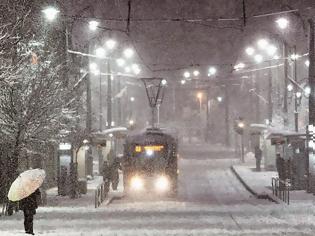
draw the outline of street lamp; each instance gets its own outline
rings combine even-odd
[[[187,72],[183,72],[185,73],[183,74],[185,78],[189,78],[190,76],[190,72],[186,71]]]
[[[295,61],[296,60],[301,57],[299,54],[293,54],[291,55],[290,56],[291,60]]]
[[[310,61],[308,60],[305,61],[305,66],[309,67],[310,63]]]
[[[293,87],[294,88],[292,84],[288,84],[287,89],[289,92],[293,91]]]
[[[129,48],[125,49],[123,53],[125,57],[129,59],[130,58],[134,55],[134,53],[133,49]]]
[[[296,96],[297,98],[301,98],[302,94],[299,90],[297,93],[296,91]]]
[[[222,102],[223,100],[224,99],[220,96],[218,96],[217,99],[218,102]]]
[[[210,67],[208,71],[208,76],[211,76],[216,74],[217,70],[215,67]]]
[[[91,62],[89,66],[89,67],[92,72],[98,69],[98,67],[96,63],[95,62]]]
[[[134,125],[134,120],[129,120],[129,125],[132,126]]]
[[[132,67],[133,72],[137,75],[141,72],[139,65],[135,64],[132,64],[131,69]]]
[[[104,48],[100,47],[98,48],[97,48],[95,52],[97,57],[100,58],[105,58],[106,54],[106,52]]]
[[[57,16],[60,11],[57,9],[53,7],[48,7],[42,11],[44,14],[47,20],[51,21],[55,20]]]
[[[116,46],[117,42],[115,40],[111,39],[110,39],[105,42],[107,43],[105,43],[107,48],[111,50],[113,50]]]
[[[311,87],[308,85],[304,87],[304,95],[307,97],[309,97],[311,93]]]
[[[242,63],[238,63],[238,64],[234,66],[234,69],[237,71],[242,69],[245,68],[245,64],[241,62]]]
[[[98,28],[99,22],[98,22],[94,20],[90,21],[89,22],[89,29],[93,31],[94,31]]]
[[[263,59],[262,55],[258,54],[254,56],[254,58],[256,62],[256,63],[260,63],[264,60]]]
[[[163,86],[167,85],[167,80],[163,79],[161,82],[161,83]]]
[[[124,66],[125,64],[125,60],[122,58],[118,58],[116,61],[117,65],[120,67]]]
[[[133,102],[135,101],[135,98],[134,97],[130,97],[130,101]]]
[[[283,17],[278,19],[277,18],[276,23],[280,29],[286,29],[288,27],[289,23],[289,22],[285,17],[284,19]]]
[[[269,45],[266,50],[267,50],[268,55],[273,56],[277,51],[277,47],[276,47],[273,45]]]
[[[262,39],[258,40],[257,44],[260,49],[265,49],[268,45],[268,41],[265,39]]]
[[[181,82],[182,85],[186,84],[186,80],[182,79]]]
[[[194,70],[196,71],[193,71],[193,75],[197,77],[198,75],[199,77],[200,72],[198,70]]]
[[[255,53],[255,49],[252,47],[248,47],[247,49],[246,47],[245,53],[246,51],[247,55],[251,56]]]

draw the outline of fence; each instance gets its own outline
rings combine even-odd
[[[109,183],[106,183],[104,182],[98,186],[95,191],[95,208],[98,208],[102,203],[105,199],[109,191]]]
[[[282,180],[278,178],[273,177],[272,180],[272,185],[273,195],[277,197],[289,205],[290,199],[290,191],[291,185],[289,179],[288,179],[285,181]]]

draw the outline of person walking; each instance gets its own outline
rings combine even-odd
[[[261,171],[261,163],[262,155],[262,151],[259,146],[257,146],[255,147],[255,151],[256,167],[256,171]]]
[[[24,223],[25,233],[28,234],[34,235],[33,228],[33,220],[35,213],[36,215],[36,210],[38,207],[38,203],[37,199],[39,198],[41,194],[38,188],[36,191],[27,197],[21,200],[20,201],[19,205],[24,214]]]

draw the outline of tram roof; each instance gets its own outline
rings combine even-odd
[[[144,131],[141,131],[141,132],[128,135],[127,140],[127,142],[133,142],[139,144],[146,144],[152,142],[168,142],[175,139],[171,136],[171,135],[158,128],[149,128]]]

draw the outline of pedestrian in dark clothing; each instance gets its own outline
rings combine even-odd
[[[103,166],[102,174],[103,176],[103,180],[105,188],[105,189],[106,194],[109,190],[111,177],[111,170],[109,165],[107,161],[104,161]]]
[[[255,151],[256,167],[256,171],[260,171],[261,169],[261,163],[262,155],[262,151],[259,146],[257,146],[255,147]]]
[[[37,189],[36,191],[29,196],[21,200],[19,204],[20,204],[20,209],[23,210],[24,216],[24,223],[25,233],[34,235],[33,228],[33,218],[36,213],[36,209],[38,208],[38,204],[37,199],[40,195],[41,194],[39,190]]]

